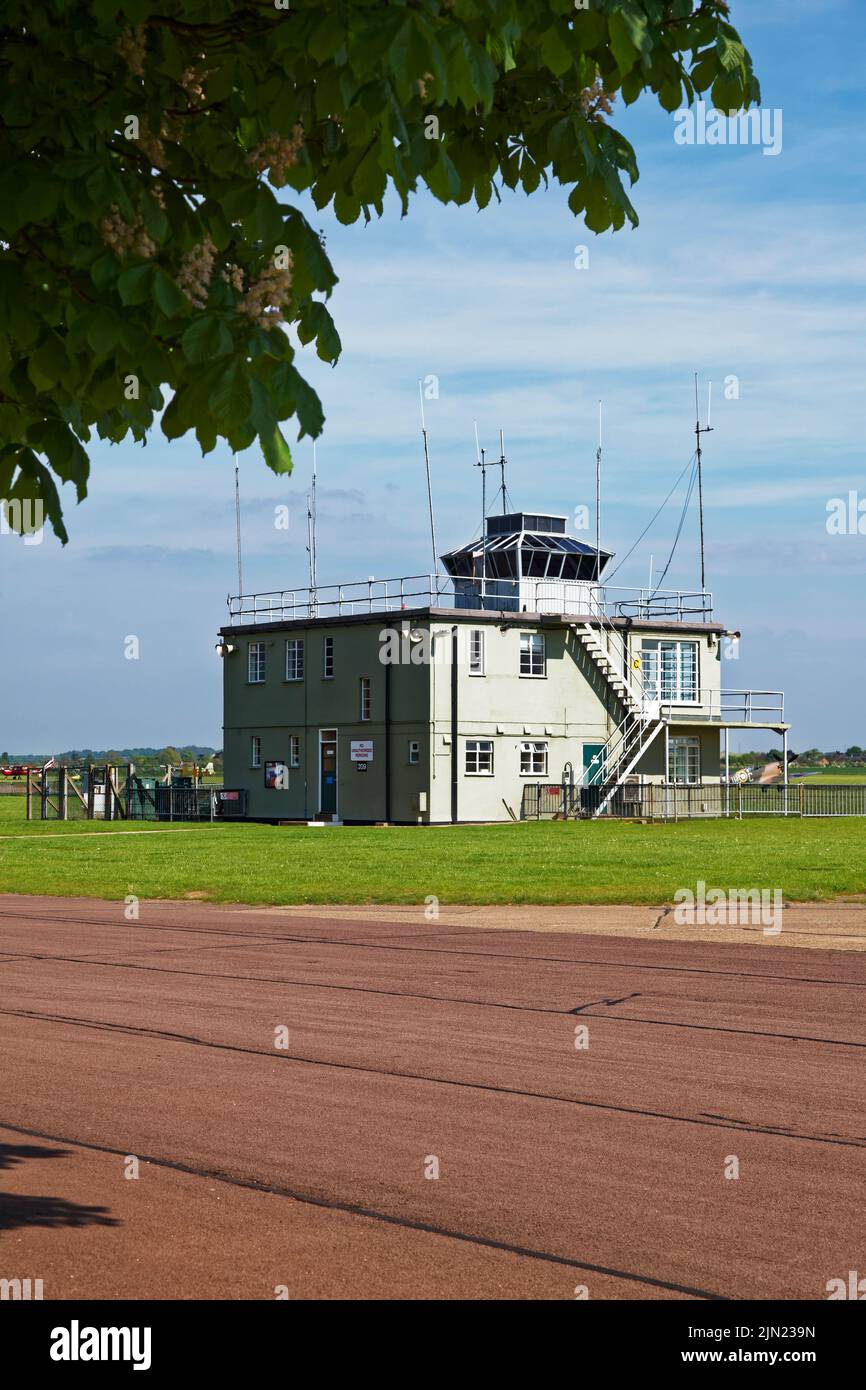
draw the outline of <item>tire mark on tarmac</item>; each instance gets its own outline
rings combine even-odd
[[[563,1105],[705,1127],[711,1127],[837,1146],[866,1148],[866,1137],[812,1134],[726,1120],[703,1113],[700,1117],[672,1113],[498,1085],[494,1083],[435,1076],[361,1064],[286,1053],[277,1055],[272,1051],[204,1039],[196,1036],[105,1021],[26,1010],[0,1009],[0,1015],[45,1021],[51,1023],[131,1036],[159,1039],[205,1049],[267,1058],[272,1061],[380,1076],[393,1080],[414,1082],[482,1092]]]
[[[363,949],[477,957],[484,960],[514,960],[567,965],[609,966],[622,969],[765,980],[807,985],[815,984],[833,987],[866,988],[866,981],[835,980],[818,977],[778,974],[763,972],[654,964],[639,962],[562,957],[504,952],[493,952],[435,947],[413,947],[407,944],[382,944],[360,938],[286,935],[233,931],[215,928],[203,928],[139,922],[132,930],[170,932],[223,937],[235,937],[247,942],[265,941],[286,944],[311,944],[334,948],[352,946]],[[35,920],[49,927],[59,923],[123,929],[122,924],[99,919],[52,916],[8,912],[0,909],[0,918],[7,917],[22,920]],[[699,946],[713,943],[685,943]],[[631,941],[635,938],[620,938]]]
[[[389,1213],[328,1197],[321,1197],[303,1191],[231,1175],[220,1170],[202,1169],[178,1160],[137,1153],[139,1161],[194,1177],[224,1183],[231,1186],[288,1199],[302,1204],[344,1213],[389,1225],[462,1242],[552,1264],[600,1274],[710,1301],[729,1301],[729,1296],[691,1286],[585,1261],[464,1231]],[[132,1150],[128,1147],[117,1148],[75,1138],[63,1137],[0,1120],[0,1128],[24,1136],[77,1147],[88,1151],[125,1157]]]
[[[738,1028],[724,1025],[703,1024],[678,1020],[646,1018],[641,1016],[584,1012],[600,1004],[613,1005],[641,995],[639,991],[623,997],[592,1001],[574,1008],[550,1008],[492,1000],[472,999],[385,989],[377,987],[325,983],[281,977],[242,975],[154,966],[135,963],[32,953],[22,953],[8,960],[69,963],[104,968],[166,974],[219,981],[287,985],[293,988],[354,993],[469,1007],[499,1009],[558,1017],[577,1015],[618,1023],[632,1023],[655,1027],[675,1028],[840,1047],[866,1048],[866,1041],[827,1038],[766,1030]],[[212,947],[208,949],[231,949]]]

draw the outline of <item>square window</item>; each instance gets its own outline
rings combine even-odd
[[[475,776],[493,776],[493,740],[467,740],[465,747],[465,774]]]
[[[544,633],[533,633],[528,632],[520,634],[520,676],[544,677],[546,673],[546,639]]]
[[[641,646],[641,659],[640,676],[647,699],[673,703],[690,703],[698,701],[698,643],[694,641],[684,641],[653,639],[645,639]]]
[[[520,775],[527,775],[546,776],[548,771],[548,745],[546,741],[527,741],[520,744]]]

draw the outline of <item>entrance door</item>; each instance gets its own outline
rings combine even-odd
[[[337,810],[337,730],[320,730],[320,810],[323,815],[335,815]]]
[[[604,745],[600,743],[583,743],[583,785],[598,785],[604,780],[605,770],[605,759],[598,756],[602,753]]]

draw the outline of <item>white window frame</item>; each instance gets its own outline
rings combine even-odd
[[[290,735],[289,742],[289,767],[295,769],[300,767],[300,735]]]
[[[305,668],[305,644],[303,638],[286,638],[285,643],[285,680],[291,682],[303,681]]]
[[[322,679],[334,679],[334,636],[323,636],[322,661]]]
[[[464,769],[464,776],[494,776],[494,740],[482,739],[466,739],[465,744]]]
[[[549,747],[548,742],[543,740],[527,740],[520,743],[519,753],[520,771],[520,776],[548,776]]]
[[[519,674],[521,678],[539,679],[546,678],[546,637],[544,633],[528,631],[520,633],[520,649]],[[537,654],[540,648],[540,663]]]
[[[411,765],[416,765],[420,763],[420,740],[409,740],[408,745],[408,763]]]
[[[361,722],[369,722],[371,719],[372,703],[371,680],[369,676],[360,676],[359,693],[359,718]]]
[[[666,774],[669,785],[682,786],[692,786],[701,785],[701,748],[699,736],[675,736],[668,739],[668,763]],[[678,781],[673,775],[677,759],[676,754],[682,751],[686,753],[686,778]]]
[[[665,704],[694,704],[699,702],[699,643],[695,640],[647,638],[641,642],[641,665],[640,672],[644,692],[647,698]],[[684,662],[683,655],[686,648],[693,648],[692,680],[684,679]]]
[[[486,635],[483,628],[469,629],[469,653],[468,670],[470,676],[484,676],[486,667],[485,639]]]
[[[250,642],[248,649],[248,683],[264,683],[266,679],[266,644],[262,642]]]
[[[262,741],[261,736],[252,734],[250,748],[250,766],[253,770],[262,768]]]

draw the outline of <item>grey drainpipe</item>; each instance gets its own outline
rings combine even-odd
[[[459,757],[458,740],[458,629],[455,625],[451,631],[452,638],[451,655],[451,823],[458,823],[458,761]]]
[[[385,746],[384,752],[385,774],[385,823],[391,823],[391,665],[388,661],[385,665]]]

